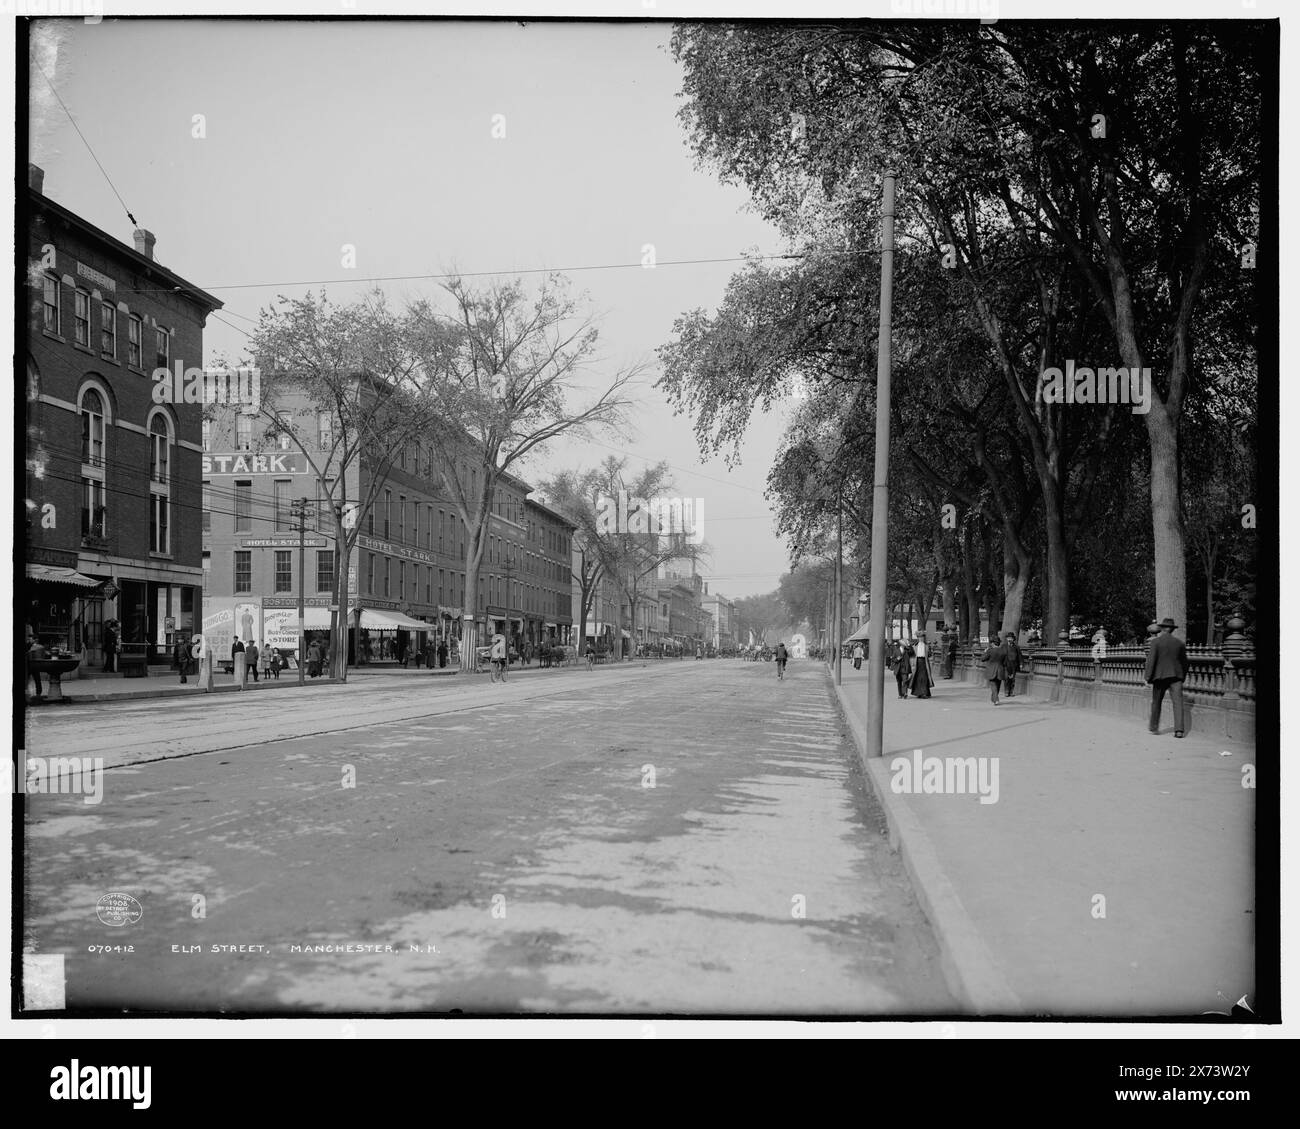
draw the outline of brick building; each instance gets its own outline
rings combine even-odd
[[[291,652],[297,651],[298,537],[292,511],[293,501],[305,497],[316,520],[306,536],[303,603],[306,633],[324,641],[330,629],[337,528],[327,500],[330,492],[311,466],[329,473],[328,457],[340,420],[317,412],[307,396],[281,389],[275,407],[296,437],[269,432],[267,418],[219,408],[204,429],[204,626],[218,656],[227,656],[233,633]],[[412,441],[384,466],[362,457],[348,468],[343,494],[351,503],[376,491],[372,506],[363,517],[349,565],[347,601],[338,601],[348,629],[349,664],[397,662],[445,642],[457,652],[466,608],[465,528],[454,506],[447,499],[429,447]],[[553,562],[566,555],[573,524],[527,498],[529,484],[506,474],[497,488],[472,613],[482,631],[501,630],[517,647],[527,640],[536,646],[550,624],[553,638],[569,624],[567,563],[563,582],[551,580]],[[551,595],[562,582],[563,600]]]
[[[205,318],[223,303],[154,260],[154,234],[136,229],[133,246],[125,245],[44,195],[42,170],[29,165],[27,256],[30,266],[27,340],[25,618],[43,642],[83,655],[83,665],[102,665],[105,624],[116,620],[125,659],[165,662],[172,641],[195,630],[201,592],[201,403],[156,403],[154,369],[202,368]]]

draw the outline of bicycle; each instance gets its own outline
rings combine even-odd
[[[492,683],[508,681],[508,673],[506,660],[494,659],[491,666],[490,678]]]

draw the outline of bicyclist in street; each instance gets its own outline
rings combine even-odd
[[[499,677],[502,681],[506,680],[508,670],[506,641],[504,635],[498,633],[493,636],[490,654],[490,660],[494,669],[493,676],[494,680]]]
[[[788,652],[783,642],[779,641],[775,649],[775,656],[778,673],[778,680],[783,679],[786,665],[788,658]]]
[[[586,647],[586,656],[587,666],[589,670],[594,669],[595,653],[596,655],[595,649],[593,644],[589,642]]]

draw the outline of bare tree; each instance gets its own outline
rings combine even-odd
[[[543,492],[578,523],[577,543],[580,553],[575,579],[580,589],[581,638],[585,639],[587,618],[598,583],[608,576],[620,593],[615,628],[622,640],[622,597],[627,601],[631,631],[635,637],[637,608],[650,591],[649,584],[662,566],[673,560],[700,561],[709,551],[701,539],[700,514],[694,513],[688,500],[671,497],[674,488],[666,461],[645,468],[640,474],[628,476],[627,459],[608,456],[598,467],[585,471],[565,470],[540,485]]]
[[[564,434],[588,435],[602,429],[618,434],[630,403],[624,396],[625,388],[645,367],[638,363],[602,377],[603,390],[579,407],[569,406],[581,380],[595,374],[598,331],[593,318],[569,296],[567,279],[550,274],[532,295],[519,280],[473,289],[458,277],[444,285],[453,309],[449,318],[427,301],[414,303],[409,312],[411,350],[420,356],[425,385],[437,407],[431,427],[436,470],[466,529],[466,606],[463,613],[462,670],[473,670],[477,643],[476,603],[479,571],[488,537],[494,495],[505,474],[517,473],[524,460]]]
[[[436,403],[422,375],[418,356],[410,351],[404,318],[390,309],[383,295],[377,291],[341,307],[311,294],[296,300],[281,299],[276,306],[263,311],[256,330],[250,336],[250,350],[261,377],[260,402],[252,411],[263,426],[264,439],[287,436],[315,474],[325,512],[317,515],[318,533],[332,538],[335,546],[331,628],[330,670],[336,678],[346,678],[347,660],[346,633],[350,560],[360,530],[400,451],[427,440]],[[304,402],[312,411],[303,415]]]

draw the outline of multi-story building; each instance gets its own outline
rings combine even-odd
[[[734,611],[732,601],[718,593],[709,593],[707,581],[701,601],[701,607],[712,615],[712,626],[711,639],[714,649],[722,653],[730,652],[736,645],[733,629],[733,617]]]
[[[308,396],[280,390],[276,399],[277,416],[294,429],[294,438],[267,428],[268,420],[236,410],[217,410],[204,429],[205,551],[205,629],[217,655],[226,656],[234,633],[291,652],[298,648],[298,574],[303,571],[304,628],[309,636],[327,640],[335,604],[347,622],[349,664],[400,661],[444,642],[457,651],[467,606],[481,633],[504,632],[515,647],[568,637],[571,620],[568,563],[573,522],[526,498],[532,487],[514,476],[503,475],[496,488],[474,601],[466,596],[466,528],[447,496],[429,445],[410,442],[382,462],[361,457],[348,466],[342,491],[319,478],[316,469],[328,475],[340,419],[317,412]],[[373,502],[361,517],[349,566],[346,601],[334,595],[338,523],[328,499],[362,500],[373,495]],[[303,499],[314,517],[305,536],[305,559],[300,565],[293,503]],[[464,468],[472,489],[475,471]]]
[[[172,642],[195,631],[201,600],[201,403],[158,402],[154,370],[202,369],[205,318],[223,304],[154,259],[155,235],[139,228],[129,247],[44,195],[42,170],[29,165],[27,256],[31,265],[27,360],[27,514],[25,618],[43,642],[82,654],[84,665],[102,665],[105,625],[115,621],[124,659],[165,662]]]
[[[527,538],[522,564],[523,588],[521,598],[525,611],[524,639],[532,649],[542,644],[566,644],[571,641],[573,618],[571,562],[571,543],[578,524],[540,500],[525,499]]]

